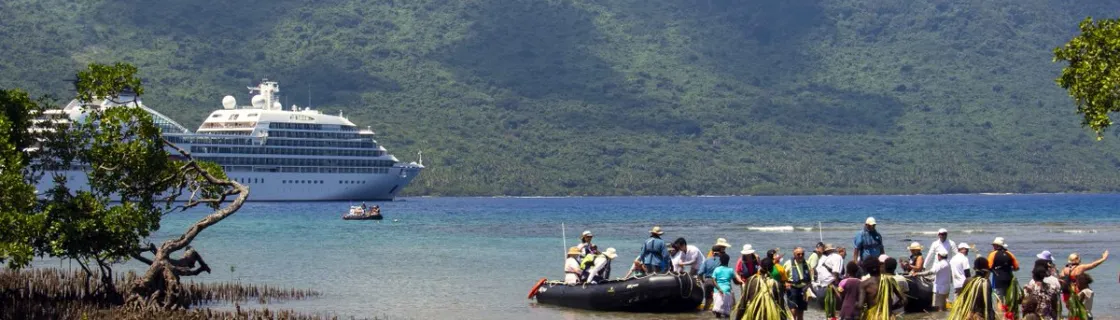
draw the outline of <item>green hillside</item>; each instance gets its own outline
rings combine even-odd
[[[265,78],[280,81],[285,104],[307,105],[333,114],[341,110],[357,124],[373,126],[383,144],[401,159],[411,162],[422,149],[428,169],[406,192],[415,195],[796,194],[1120,191],[1120,138],[1110,134],[1100,143],[1080,125],[1071,100],[1053,83],[1062,65],[1051,63],[1052,49],[1071,38],[1083,17],[1115,15],[1120,1],[907,1],[577,0],[240,1],[188,0],[167,3],[135,0],[43,1],[5,0],[0,7],[0,87],[16,87],[65,97],[70,89],[64,79],[88,62],[130,62],[141,68],[147,87],[146,103],[192,128],[229,93],[245,100],[245,87]]]

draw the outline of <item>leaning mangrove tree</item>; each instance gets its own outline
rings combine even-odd
[[[20,89],[0,90],[0,226],[0,261],[12,269],[26,268],[34,257],[54,257],[74,260],[86,274],[86,296],[100,303],[162,309],[188,307],[189,300],[183,298],[180,277],[197,275],[211,270],[198,252],[190,248],[191,242],[204,230],[236,212],[248,196],[247,187],[227,178],[218,165],[194,160],[189,153],[166,140],[150,114],[139,107],[138,98],[145,91],[133,66],[119,63],[115,65],[92,64],[78,73],[74,81],[81,112],[76,117],[52,111],[46,99],[34,99]],[[192,225],[180,236],[157,245],[147,242],[148,237],[159,229],[162,216],[195,207],[207,207],[213,212]],[[113,283],[113,265],[133,258],[150,266],[127,292],[119,292]],[[78,187],[61,172],[67,170],[83,171],[88,184]],[[46,179],[52,182],[46,190],[37,190],[35,185]]]

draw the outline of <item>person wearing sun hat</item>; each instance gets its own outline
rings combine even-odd
[[[854,250],[853,261],[861,261],[864,259],[876,259],[881,253],[885,252],[881,234],[876,230],[877,220],[873,217],[868,217],[865,221],[864,229],[857,234],[854,240]]]
[[[1007,291],[1010,286],[1013,279],[1013,272],[1019,271],[1019,263],[1014,255],[1008,249],[1008,245],[1003,237],[996,237],[992,243],[993,251],[989,253],[987,258],[992,275],[992,283],[993,291],[1002,299],[1006,299]]]
[[[926,264],[922,267],[931,267],[932,263],[937,262],[934,260],[935,248],[941,247],[945,252],[950,253],[954,252],[957,248],[956,243],[949,239],[947,228],[942,228],[937,231],[937,239],[934,240],[929,247],[929,251],[924,260]]]
[[[581,233],[580,239],[581,243],[577,247],[581,250],[581,254],[580,258],[582,258],[593,253],[591,249],[592,245],[593,234],[590,230],[586,230]]]
[[[572,247],[568,250],[564,268],[565,278],[564,283],[570,285],[574,285],[579,283],[579,277],[581,273],[579,262],[577,260],[580,254],[580,249],[577,247]]]
[[[594,265],[589,269],[588,276],[589,282],[593,284],[603,281],[610,278],[611,267],[611,263],[617,256],[616,249],[612,247],[607,249],[601,254],[598,255],[594,261]]]
[[[903,264],[903,270],[909,273],[910,277],[925,270],[924,265],[925,265],[922,252],[923,248],[919,242],[912,242],[908,247],[910,254],[909,258],[906,263]]]
[[[739,283],[745,283],[749,278],[757,273],[760,269],[761,262],[755,250],[751,244],[744,244],[740,253],[741,255],[734,268],[736,281]]]
[[[650,231],[650,236],[644,244],[639,258],[644,266],[647,272],[652,273],[663,273],[669,270],[668,265],[671,258],[667,244],[659,237],[664,233],[660,226],[654,226]]]
[[[836,247],[832,244],[828,242],[823,249],[823,255],[816,267],[816,276],[813,281],[814,292],[834,284],[838,281],[841,274],[844,274],[844,258],[839,255],[836,251]],[[824,295],[818,295],[820,298]]]
[[[971,276],[969,258],[968,256],[970,248],[967,243],[961,243],[957,245],[957,254],[953,256],[949,263],[952,271],[952,275],[954,294],[959,295],[966,280]]]
[[[713,303],[713,297],[716,284],[715,283],[714,272],[720,265],[720,257],[726,254],[726,248],[731,246],[724,238],[718,238],[714,246],[712,246],[710,256],[702,262],[699,271],[697,275],[700,279],[703,285],[705,298],[704,302],[701,307],[701,310],[711,310]]]

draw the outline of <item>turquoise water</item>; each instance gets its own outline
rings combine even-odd
[[[215,272],[195,278],[201,281],[240,281],[290,287],[312,288],[325,293],[320,299],[281,303],[272,307],[356,317],[492,319],[673,318],[677,319],[710,318],[707,314],[665,315],[639,315],[595,313],[539,306],[524,298],[529,288],[539,277],[562,278],[564,243],[560,224],[566,225],[568,247],[583,229],[593,230],[599,248],[615,247],[620,253],[613,270],[626,270],[653,224],[663,226],[667,240],[683,237],[705,250],[719,237],[726,237],[736,248],[747,242],[758,248],[780,247],[788,253],[796,246],[812,246],[819,238],[818,230],[805,231],[821,222],[825,241],[851,247],[853,237],[867,216],[876,216],[890,256],[902,256],[911,239],[927,246],[937,228],[948,228],[953,241],[975,243],[986,252],[993,237],[1003,236],[1025,265],[1033,262],[1034,254],[1046,248],[1062,259],[1072,251],[1081,252],[1086,259],[1096,259],[1105,248],[1120,248],[1120,195],[957,195],[945,196],[684,197],[550,198],[406,198],[380,204],[387,221],[344,221],[339,218],[350,203],[250,203],[231,218],[203,232],[194,243]],[[1115,258],[1096,270],[1097,315],[1120,314],[1116,276],[1120,265]],[[207,212],[195,211],[166,217],[160,237],[180,230]]]

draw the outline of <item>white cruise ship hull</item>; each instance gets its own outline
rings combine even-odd
[[[391,201],[421,172],[420,167],[397,166],[390,168],[389,173],[375,174],[351,174],[264,172],[225,172],[229,178],[244,184],[249,188],[250,194],[247,201]],[[78,171],[66,171],[61,172],[67,179],[67,185],[74,190],[88,189],[88,181],[86,173]],[[50,174],[44,176],[37,186],[39,193],[45,192],[54,184]]]

